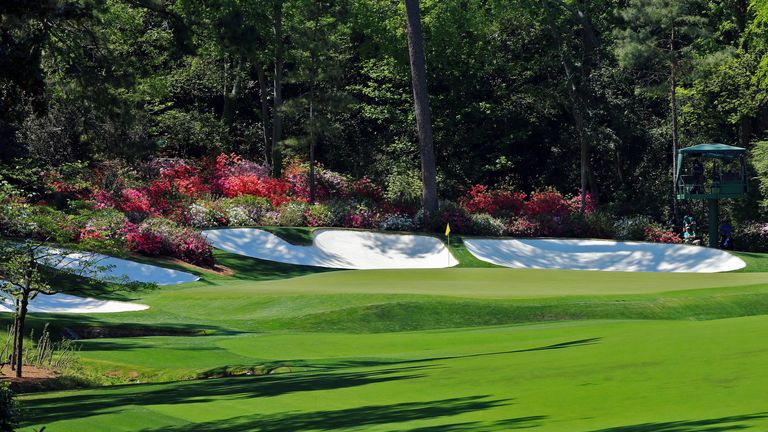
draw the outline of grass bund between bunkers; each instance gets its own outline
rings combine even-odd
[[[275,263],[219,252],[216,259],[232,273],[219,274],[196,271],[202,280],[140,293],[116,293],[111,299],[138,301],[151,307],[143,312],[75,315],[33,314],[30,323],[38,327],[47,322],[55,334],[115,336],[79,340],[81,366],[89,375],[104,377],[99,388],[24,394],[24,432],[46,427],[46,431],[318,431],[343,430],[410,431],[504,431],[517,429],[551,431],[693,431],[768,430],[768,255],[736,254],[747,262],[747,268],[737,272],[710,274],[676,273],[637,273],[504,269],[476,260],[464,249],[460,238],[451,238],[451,250],[461,263],[454,269],[336,271]],[[279,232],[299,242],[307,231]]]

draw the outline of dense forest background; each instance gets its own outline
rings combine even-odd
[[[308,160],[310,143],[315,143],[315,159],[325,167],[357,177],[368,176],[381,185],[419,182],[419,152],[413,109],[404,6],[399,0],[4,0],[0,6],[0,164],[21,158],[52,166],[77,160],[125,159],[130,162],[154,156],[193,157],[233,152],[280,167],[282,160]],[[668,218],[672,197],[671,162],[673,139],[679,148],[708,141],[743,146],[750,150],[753,184],[751,199],[735,203],[726,210],[744,220],[765,219],[762,192],[768,189],[768,0],[421,0],[421,12],[440,195],[452,200],[476,184],[530,191],[552,186],[566,193],[577,194],[583,174],[592,197],[617,214],[644,213],[659,219]]]

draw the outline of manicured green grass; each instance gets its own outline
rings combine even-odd
[[[749,264],[747,271],[718,274],[627,273],[493,268],[472,258],[457,238],[451,250],[461,261],[460,269],[340,271],[271,263],[216,251],[218,262],[236,272],[231,276],[200,272],[203,281],[150,291],[117,294],[152,306],[147,312],[68,316],[31,315],[35,326],[51,320],[54,330],[87,326],[132,334],[153,331],[175,335],[82,340],[81,359],[88,372],[109,375],[107,382],[137,381],[148,384],[24,396],[27,430],[47,425],[49,430],[201,431],[402,430],[429,431],[489,430],[640,431],[690,432],[768,429],[764,392],[768,378],[762,371],[768,355],[768,272],[768,255],[740,254]],[[258,374],[272,371],[289,373],[184,381],[198,377],[218,376],[250,370]],[[311,236],[311,230],[290,230],[296,237]]]
[[[26,431],[43,424],[56,431],[108,430],[117,431],[212,431],[397,430],[438,431],[527,429],[561,431],[668,431],[765,430],[768,426],[765,398],[768,375],[761,373],[767,360],[768,317],[754,317],[717,321],[582,322],[369,335],[327,334],[277,334],[205,339],[197,349],[184,352],[191,364],[206,363],[206,349],[229,362],[300,362],[299,372],[274,375],[203,380],[162,384],[119,386],[93,390],[32,395],[24,398],[29,413]],[[181,359],[179,355],[146,360],[155,364]],[[102,346],[119,360],[120,346]]]
[[[730,252],[743,260],[747,265],[746,267],[737,271],[738,272],[768,272],[768,254],[764,253],[746,252]]]
[[[188,332],[194,329],[213,333],[289,330],[316,331],[374,332],[492,325],[549,320],[608,318],[643,319],[707,319],[768,313],[768,276],[762,273],[702,274],[657,274],[499,269],[392,270],[323,272],[295,278],[258,282],[248,279],[213,279],[139,294],[137,300],[150,305],[149,311],[67,317],[52,322],[53,326],[72,325],[73,320],[88,322],[92,325],[163,327],[183,326]]]

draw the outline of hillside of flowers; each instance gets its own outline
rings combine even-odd
[[[438,214],[426,221],[417,201],[402,196],[419,196],[418,184],[409,191],[386,189],[365,177],[353,179],[319,166],[316,170],[316,202],[310,202],[308,165],[297,162],[290,164],[282,178],[269,178],[269,167],[232,154],[223,154],[211,159],[156,159],[137,165],[108,161],[89,166],[78,163],[32,174],[40,182],[22,191],[15,190],[6,182],[0,196],[4,205],[0,211],[0,233],[7,237],[40,236],[45,224],[24,224],[25,215],[45,215],[75,242],[112,241],[125,251],[150,256],[168,256],[201,266],[214,266],[213,250],[199,230],[212,227],[283,226],[336,227],[400,231],[425,231],[442,232],[449,223],[453,233],[467,235],[533,237],[544,236],[614,238],[678,243],[680,238],[645,217],[635,216],[618,220],[597,209],[589,194],[581,212],[580,195],[567,196],[551,188],[532,192],[492,189],[484,185],[472,185],[457,201],[441,201]]]

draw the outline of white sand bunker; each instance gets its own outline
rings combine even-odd
[[[514,268],[593,270],[632,272],[692,272],[709,273],[735,270],[745,267],[746,263],[739,258],[721,250],[690,245],[611,241],[606,240],[564,239],[465,239],[464,243],[469,251],[478,258],[497,265]]]
[[[41,258],[42,262],[57,268],[70,268],[78,274],[95,279],[110,281],[116,281],[125,280],[150,283],[161,285],[172,285],[200,280],[193,274],[175,270],[89,252],[76,252],[60,251],[56,249],[47,249],[43,251],[46,255],[53,252],[59,255],[52,258]],[[83,261],[92,263],[92,267],[81,271],[77,270]]]
[[[29,308],[29,312],[36,313],[104,313],[125,312],[147,310],[149,306],[141,304],[117,301],[101,300],[90,298],[86,298],[63,294],[44,295],[40,294],[30,302]],[[14,300],[4,293],[0,293],[0,312],[14,312]]]
[[[225,251],[260,259],[292,264],[344,269],[388,269],[411,268],[440,268],[451,267],[459,263],[440,240],[434,237],[417,235],[386,234],[362,231],[340,230],[323,230],[315,232],[313,246],[299,246],[293,245],[266,231],[252,228],[236,228],[203,231],[205,235],[214,247]]]
[[[73,252],[51,248],[40,249],[39,262],[58,268],[69,268],[75,274],[100,280],[117,282],[134,281],[150,283],[161,285],[172,285],[199,280],[199,277],[189,273],[136,262],[89,252]],[[29,304],[29,312],[48,313],[104,313],[125,312],[147,310],[149,306],[141,304],[81,297],[64,294],[43,295],[39,294]],[[14,301],[5,293],[0,292],[0,312],[14,312]],[[90,263],[90,267],[83,269],[79,269],[84,261]]]

